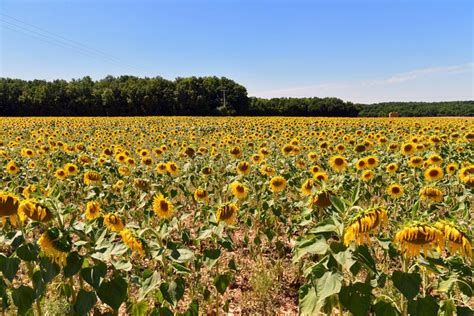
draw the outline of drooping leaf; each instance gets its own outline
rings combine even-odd
[[[13,289],[12,294],[12,298],[15,305],[17,306],[19,315],[20,314],[24,314],[30,309],[32,305],[35,300],[35,294],[34,290],[30,287],[29,286],[21,285],[21,286],[15,289]]]
[[[421,276],[417,273],[410,273],[398,271],[394,271],[392,275],[392,280],[394,285],[406,298],[410,300],[414,298],[419,293],[421,282]]]
[[[358,282],[351,285],[342,287],[339,293],[339,297],[340,301],[344,307],[348,309],[353,315],[358,316],[362,316],[367,315],[370,308],[371,296],[371,286],[364,283]]]
[[[103,281],[98,288],[97,293],[100,299],[105,303],[110,306],[117,311],[122,303],[126,300],[127,294],[127,283],[121,276],[117,275],[112,280],[108,281]]]
[[[93,307],[96,304],[97,300],[96,296],[94,292],[90,292],[83,289],[80,289],[77,295],[75,304],[74,304],[73,308],[74,312],[78,315],[88,315],[89,312]]]

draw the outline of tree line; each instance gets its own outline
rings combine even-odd
[[[431,103],[397,102],[366,105],[347,102],[337,98],[276,98],[268,99],[249,97],[245,87],[227,78],[214,76],[178,78],[174,80],[168,80],[161,77],[141,78],[133,76],[107,77],[95,81],[87,76],[81,79],[48,81],[44,80],[26,80],[6,78],[0,78],[0,116],[117,116],[180,115],[213,116],[217,115],[302,116],[387,116],[390,111],[398,112],[403,116],[474,115],[474,101],[462,101]]]

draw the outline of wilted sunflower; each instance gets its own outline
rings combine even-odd
[[[402,186],[399,184],[391,184],[387,189],[386,191],[389,196],[393,199],[395,199],[399,198],[404,195],[404,190]]]
[[[346,230],[344,234],[344,244],[347,246],[353,241],[358,245],[366,243],[370,243],[370,234],[375,228],[379,228],[383,225],[387,225],[388,221],[387,213],[385,209],[376,207],[362,212],[353,219]]]
[[[166,198],[161,194],[156,194],[153,200],[153,210],[158,217],[162,219],[170,218],[173,214],[174,208],[173,204]]]
[[[101,208],[99,203],[95,201],[91,201],[86,204],[85,215],[87,220],[92,220],[100,216]]]
[[[21,201],[18,208],[18,214],[22,220],[27,217],[35,221],[46,222],[52,219],[53,215],[49,209],[34,201],[29,199]]]
[[[470,186],[474,186],[474,165],[469,165],[467,166],[462,168],[459,172],[459,177],[462,182]]]
[[[230,186],[232,194],[237,198],[242,200],[246,198],[248,194],[248,188],[244,185],[241,183],[237,181],[234,181]]]
[[[425,180],[430,181],[434,181],[442,179],[444,174],[443,173],[443,169],[437,166],[432,166],[425,170],[424,174],[425,178]]]
[[[172,162],[167,162],[166,167],[167,172],[172,176],[176,176],[179,175],[179,168],[176,163]]]
[[[309,202],[311,206],[317,206],[321,208],[329,207],[331,204],[330,196],[334,195],[332,191],[328,190],[326,190],[313,194],[310,199]]]
[[[0,217],[3,217],[15,215],[18,213],[19,202],[19,198],[17,196],[10,193],[2,192],[0,192]]]
[[[201,188],[197,188],[194,193],[194,199],[197,201],[203,202],[207,204],[208,202],[209,204],[209,195],[207,191]]]
[[[472,249],[471,242],[468,238],[466,234],[455,227],[452,224],[445,221],[442,221],[435,224],[436,228],[443,232],[445,239],[446,239],[449,251],[453,254],[457,253],[457,252],[464,256],[472,258]]]
[[[51,259],[55,263],[62,267],[66,266],[68,253],[72,247],[71,243],[68,238],[62,235],[57,228],[52,228],[44,232],[38,240],[38,244],[43,254]]]
[[[120,232],[124,227],[124,225],[121,219],[117,214],[113,213],[109,213],[104,216],[104,223],[107,227],[109,229],[112,231],[116,232]]]
[[[277,193],[283,191],[285,188],[287,183],[286,179],[281,176],[274,176],[270,181],[270,190],[275,193]]]
[[[222,220],[223,221],[228,225],[234,225],[236,221],[237,217],[238,210],[239,210],[237,205],[233,203],[227,203],[218,208],[217,212],[216,213],[216,220],[219,224]]]
[[[438,229],[427,224],[412,224],[401,229],[395,236],[394,243],[398,244],[403,254],[409,258],[420,255],[422,249],[425,256],[434,248],[443,248],[443,233]]]
[[[443,201],[444,194],[441,190],[435,187],[430,187],[426,186],[420,189],[419,196],[421,200],[439,203]]]
[[[97,172],[93,171],[87,171],[84,175],[84,181],[85,185],[96,185],[100,184],[101,180],[101,174]]]
[[[144,255],[144,251],[143,242],[138,238],[134,236],[132,232],[128,229],[124,229],[120,231],[120,234],[122,238],[122,240],[131,250],[140,253],[138,254],[142,256]]]
[[[331,167],[331,168],[337,172],[341,172],[345,170],[347,168],[348,164],[346,158],[342,156],[338,155],[334,156],[333,156],[329,159],[329,163]]]
[[[312,194],[312,190],[314,186],[314,180],[312,179],[308,179],[302,184],[301,189],[301,191],[302,195],[307,196],[311,195]]]

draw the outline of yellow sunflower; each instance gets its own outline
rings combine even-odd
[[[15,161],[10,161],[6,166],[5,168],[6,172],[12,175],[15,175],[19,173],[20,172],[20,168],[19,167]]]
[[[250,169],[250,164],[246,161],[240,161],[237,166],[236,168],[236,172],[241,175],[246,175],[250,173],[251,167]]]
[[[237,198],[242,200],[246,198],[248,194],[248,188],[244,185],[241,183],[237,181],[234,181],[230,186],[232,194]]]
[[[272,192],[277,193],[283,191],[285,188],[287,183],[286,179],[281,176],[274,176],[270,181],[270,188]]]
[[[72,176],[76,175],[79,171],[78,166],[72,163],[67,163],[63,168],[66,174],[66,176]]]
[[[302,185],[300,190],[303,196],[308,196],[312,194],[312,190],[315,184],[313,179],[307,179]]]
[[[385,209],[376,207],[362,212],[354,218],[348,226],[344,234],[344,243],[347,247],[353,241],[358,245],[366,243],[370,243],[370,234],[374,229],[378,228],[383,225],[387,226],[388,220],[387,213]]]
[[[435,227],[442,231],[447,242],[449,251],[453,254],[458,253],[462,255],[467,257],[472,258],[472,249],[471,242],[468,238],[466,234],[455,227],[452,224],[445,221],[440,222],[436,223]]]
[[[403,254],[409,258],[420,255],[421,249],[426,257],[431,250],[439,248],[442,249],[444,236],[442,232],[435,227],[425,224],[412,224],[401,229],[395,236],[394,243],[398,245]]]
[[[331,167],[331,168],[337,172],[341,172],[345,170],[347,168],[348,164],[346,158],[342,156],[338,155],[334,156],[333,156],[329,159],[329,163]]]
[[[144,254],[144,247],[142,241],[133,235],[133,233],[128,229],[124,229],[120,231],[120,234],[122,238],[122,240],[132,251],[136,252],[141,256],[145,255]]]
[[[172,162],[167,162],[166,167],[167,172],[172,176],[178,176],[179,174],[179,168],[176,163]]]
[[[444,175],[443,173],[443,169],[440,167],[436,166],[432,166],[427,169],[424,171],[425,180],[430,181],[434,181],[442,179]]]
[[[101,210],[100,204],[98,202],[94,201],[91,201],[86,204],[85,215],[87,220],[92,220],[100,216]]]
[[[100,184],[101,180],[101,174],[97,172],[93,171],[87,171],[84,175],[84,181],[85,185],[96,185]]]
[[[156,194],[153,200],[153,210],[158,217],[162,219],[170,218],[173,214],[174,208],[173,204],[166,198],[161,194]]]
[[[386,191],[389,196],[393,199],[397,199],[404,195],[404,188],[399,184],[391,184],[387,189]]]
[[[216,220],[219,224],[222,220],[223,221],[228,225],[234,225],[236,221],[237,217],[238,210],[239,210],[237,205],[233,203],[227,203],[218,208],[217,212],[216,213]]]
[[[123,221],[121,219],[117,214],[113,213],[109,213],[104,216],[104,223],[109,230],[116,232],[120,232],[124,227]]]
[[[195,201],[198,201],[206,203],[206,204],[209,203],[209,195],[207,191],[201,188],[197,188],[194,193],[194,197]]]

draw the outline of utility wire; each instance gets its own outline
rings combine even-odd
[[[2,25],[7,29],[35,38],[39,40],[65,48],[71,49],[89,57],[99,58],[122,68],[126,68],[133,69],[137,71],[142,71],[144,70],[127,64],[119,59],[111,55],[89,47],[81,43],[53,33],[25,22],[19,20],[2,13],[0,13],[1,15],[24,24],[26,27],[14,22],[0,19],[0,21],[9,25]],[[42,32],[31,29],[31,27],[32,27]],[[21,30],[27,31],[27,33],[19,31]],[[35,35],[39,35],[41,37],[35,36]]]

